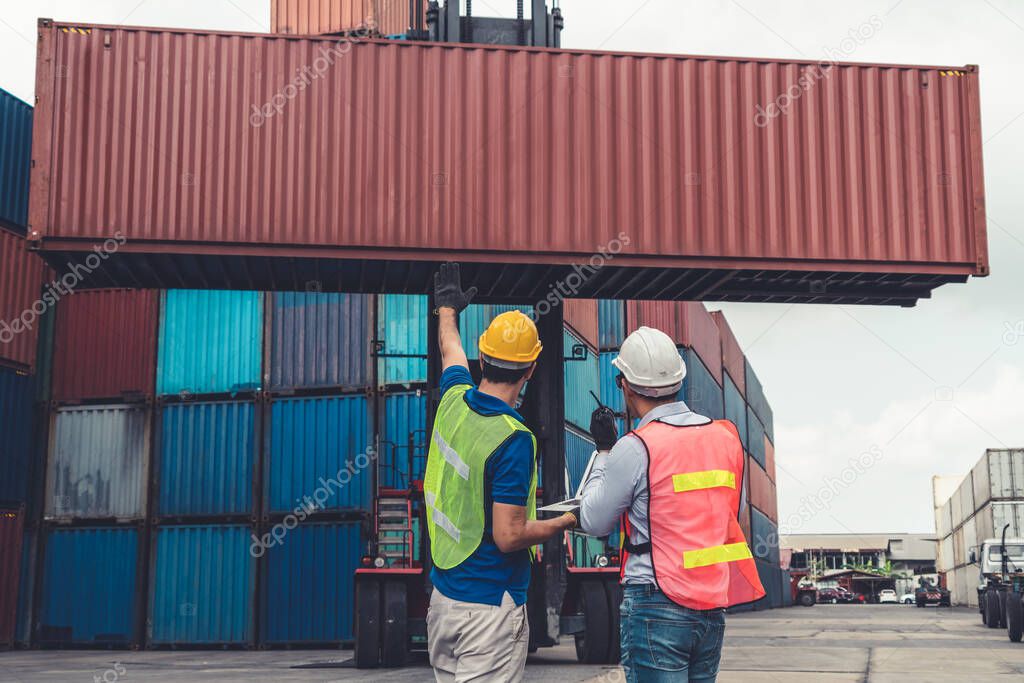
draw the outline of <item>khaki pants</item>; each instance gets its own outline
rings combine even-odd
[[[525,605],[517,607],[509,594],[505,593],[501,606],[494,606],[454,601],[446,597],[435,589],[432,594],[427,619],[429,655],[437,683],[517,683],[523,679],[528,647],[529,631]]]

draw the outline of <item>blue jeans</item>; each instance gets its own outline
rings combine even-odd
[[[620,633],[622,661],[628,683],[646,683],[715,682],[718,672],[725,626],[725,613],[722,609],[703,611],[692,610],[675,604],[653,585],[624,585],[621,609],[621,629]]]

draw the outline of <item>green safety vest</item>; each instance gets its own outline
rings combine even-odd
[[[527,507],[528,520],[536,520],[536,438],[522,423],[507,415],[484,416],[472,410],[464,398],[471,385],[456,385],[445,393],[438,407],[429,449],[424,486],[431,554],[434,565],[445,570],[457,567],[474,553],[483,538],[485,522],[485,470],[487,459],[518,430],[530,434],[533,446],[533,468]]]

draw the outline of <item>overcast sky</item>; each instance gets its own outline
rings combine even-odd
[[[848,58],[853,61],[980,66],[986,190],[992,276],[944,287],[913,309],[735,304],[724,306],[775,407],[781,522],[787,532],[933,532],[931,475],[965,473],[987,448],[1024,446],[1024,198],[1020,159],[1024,151],[1024,3],[1014,0],[895,0],[854,2],[831,0],[562,0],[567,25],[562,42],[570,47],[696,54],[820,59],[865,23],[878,27]],[[79,2],[22,0],[5,2],[0,13],[0,86],[31,102],[34,84],[34,37],[37,16],[85,22],[269,31],[269,0],[94,0]],[[847,485],[841,479],[849,459],[871,452],[877,462]],[[475,0],[476,14],[513,12],[513,1]],[[825,507],[808,502],[831,483],[835,498]]]

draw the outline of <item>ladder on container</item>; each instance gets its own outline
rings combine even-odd
[[[378,556],[383,558],[386,567],[412,567],[413,561],[414,532],[412,516],[412,503],[408,497],[378,497],[376,515]]]

